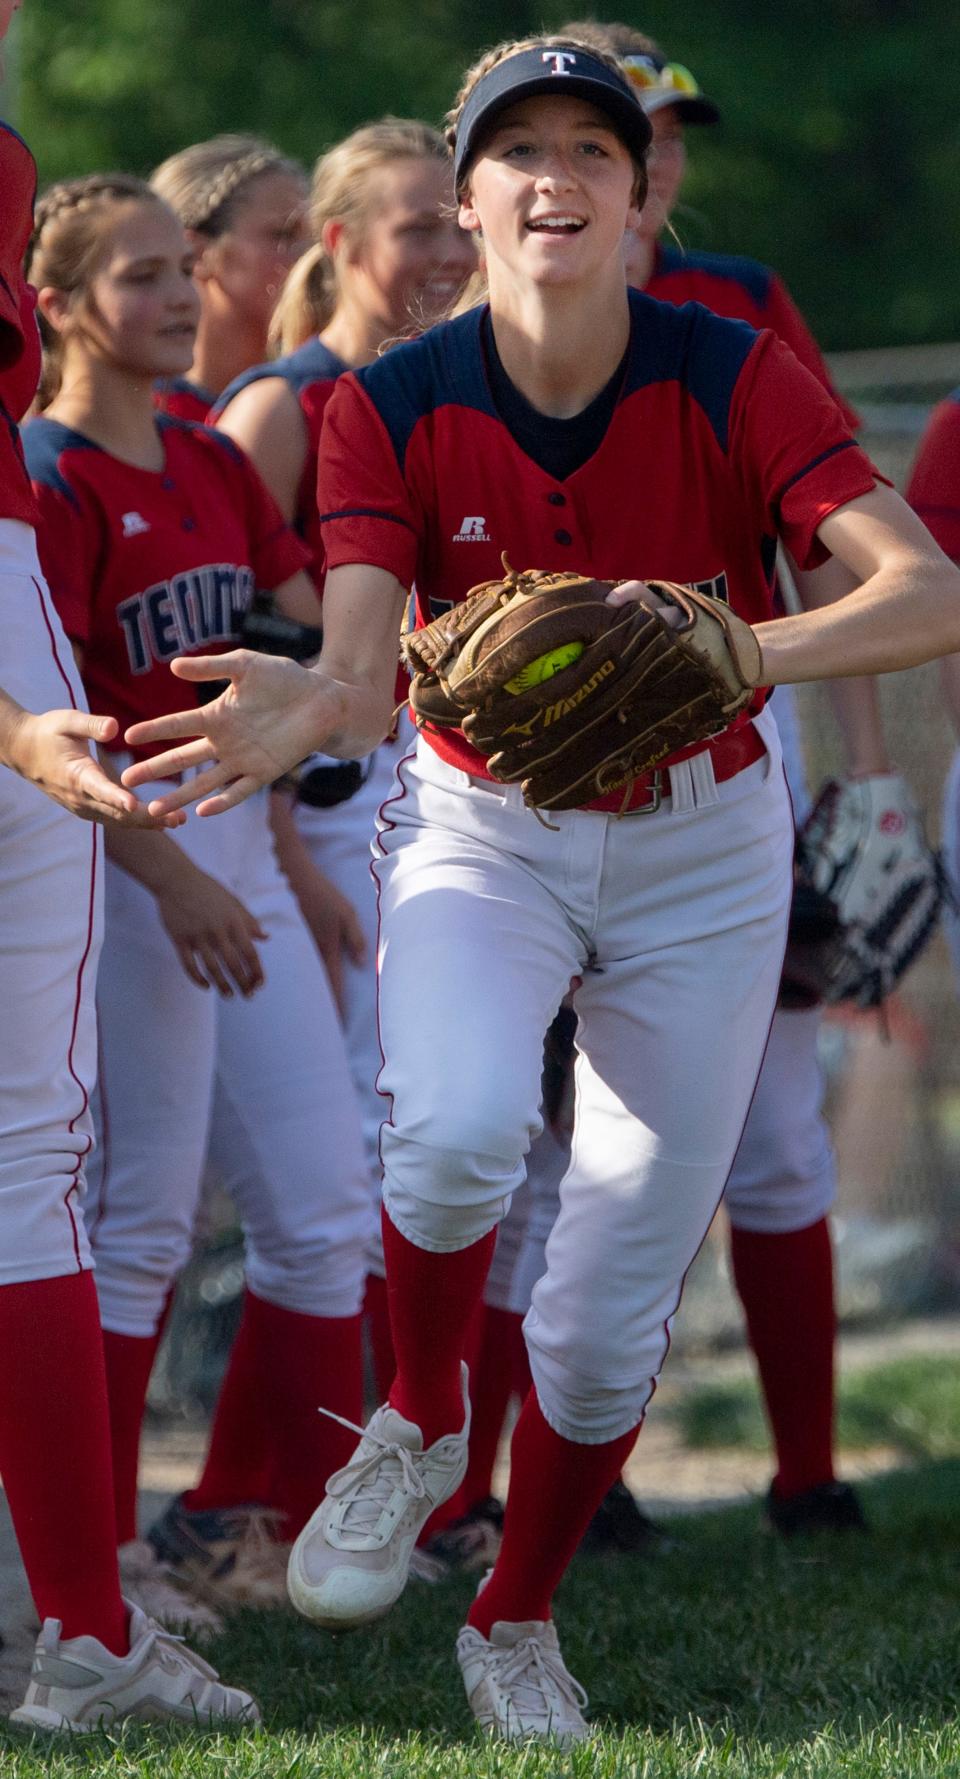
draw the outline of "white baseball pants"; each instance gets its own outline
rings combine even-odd
[[[89,1106],[96,1066],[94,989],[102,929],[102,835],[97,827],[70,814],[10,770],[0,768],[0,1005],[3,1022],[3,1058],[0,1070],[0,1285],[63,1276],[91,1266],[82,1213],[84,1160],[93,1142]],[[87,706],[71,650],[41,574],[33,529],[14,520],[0,520],[0,632],[4,636],[0,685],[31,712]]]
[[[105,1328],[123,1335],[148,1336],[157,1327],[167,1291],[190,1255],[207,1146],[237,1206],[246,1239],[248,1284],[264,1300],[304,1314],[339,1317],[358,1311],[372,1214],[356,1103],[327,975],[275,859],[266,791],[212,822],[194,817],[174,836],[199,866],[231,888],[270,934],[261,950],[266,982],[250,999],[224,1000],[187,979],[151,895],[119,868],[107,864],[106,933],[98,995],[101,1032],[100,1082],[95,1107],[100,1148],[91,1171],[87,1216]]]
[[[399,793],[384,806],[375,868],[381,903],[380,1026],[384,1065],[379,1086],[393,1102],[382,1136],[385,1202],[394,1224],[418,1246],[442,1253],[472,1244],[500,1220],[524,1174],[524,1157],[538,1131],[543,1035],[574,975],[579,975],[576,1134],[557,1215],[525,1328],[540,1405],[558,1433],[583,1444],[611,1441],[641,1420],[664,1358],[685,1275],[712,1219],[742,1133],[769,1031],[781,968],[791,887],[792,821],[773,718],[757,719],[770,753],[719,787],[701,761],[670,772],[670,796],[659,811],[621,820],[586,810],[561,813],[552,832],[523,806],[517,788],[492,787],[442,763],[423,741],[399,769]]]

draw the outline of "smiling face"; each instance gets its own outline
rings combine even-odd
[[[384,337],[428,325],[445,315],[477,263],[472,243],[457,224],[450,168],[440,159],[409,157],[377,170],[376,201],[364,220],[361,236],[353,244],[344,240],[342,272],[349,280],[353,298],[382,325]]]
[[[481,232],[492,294],[500,277],[538,286],[573,284],[595,277],[612,262],[619,264],[624,228],[639,221],[635,202],[637,171],[629,151],[604,113],[582,99],[550,96],[522,100],[500,114],[468,173],[460,209],[461,225],[469,231]]]
[[[104,227],[102,254],[90,282],[57,317],[57,303],[43,302],[68,344],[73,341],[97,360],[151,380],[160,375],[179,375],[190,368],[201,302],[193,279],[193,255],[177,216],[159,199],[118,203]]]

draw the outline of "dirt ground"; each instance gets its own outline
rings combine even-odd
[[[697,1385],[749,1374],[752,1363],[747,1353],[737,1352],[710,1356],[674,1356],[649,1413],[645,1429],[626,1473],[634,1492],[655,1515],[718,1507],[761,1496],[769,1482],[770,1466],[767,1455],[737,1449],[698,1451],[683,1446],[672,1418],[663,1411]],[[0,1491],[0,1630],[4,1645],[0,1653],[0,1712],[22,1698],[37,1626],[5,1503]],[[174,1424],[148,1430],[145,1437],[141,1476],[141,1524],[148,1527],[171,1494],[191,1486],[199,1471],[205,1438],[202,1427]],[[960,1317],[908,1322],[889,1332],[845,1334],[841,1339],[840,1364],[845,1370],[875,1365],[913,1353],[960,1354]],[[881,1473],[903,1461],[892,1448],[876,1447],[842,1453],[842,1474],[852,1481]],[[502,1492],[508,1475],[505,1447],[496,1483]]]

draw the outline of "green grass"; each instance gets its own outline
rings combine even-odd
[[[838,1436],[841,1447],[891,1446],[913,1460],[960,1457],[960,1368],[955,1357],[916,1356],[840,1376],[838,1402]],[[765,1425],[757,1389],[752,1378],[690,1390],[671,1412],[690,1448],[746,1447],[760,1451],[769,1450],[769,1434]]]
[[[569,1666],[588,1688],[596,1734],[569,1756],[545,1750],[505,1750],[480,1742],[467,1714],[451,1648],[472,1590],[465,1580],[432,1590],[415,1586],[383,1624],[348,1637],[325,1637],[291,1615],[241,1616],[211,1650],[226,1675],[255,1689],[265,1708],[265,1729],[231,1738],[142,1729],[55,1747],[0,1731],[2,1779],[145,1779],[156,1774],[182,1779],[516,1779],[793,1779],[892,1779],[960,1775],[958,1581],[960,1570],[960,1462],[937,1461],[877,1481],[863,1491],[874,1530],[867,1536],[781,1545],[760,1532],[756,1508],[678,1519],[674,1548],[653,1558],[577,1562],[558,1598],[558,1622]]]

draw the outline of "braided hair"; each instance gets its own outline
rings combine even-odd
[[[257,136],[238,134],[225,134],[187,148],[171,156],[153,172],[151,187],[172,206],[187,229],[214,239],[234,225],[237,203],[254,180],[267,173],[285,173],[306,181],[303,166]]]
[[[69,294],[72,306],[81,307],[103,252],[106,227],[117,207],[129,202],[159,204],[163,201],[142,179],[123,173],[95,174],[54,184],[39,198],[26,263],[26,277],[39,289],[50,287]],[[43,349],[43,364],[36,406],[42,412],[58,394],[62,373],[63,339],[39,311],[39,324]]]

